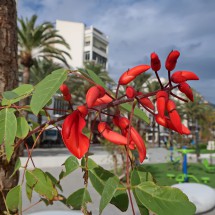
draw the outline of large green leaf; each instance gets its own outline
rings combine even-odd
[[[19,138],[24,138],[26,137],[28,133],[30,128],[28,123],[24,117],[18,117],[17,120],[17,129],[16,136]]]
[[[14,142],[16,134],[17,128],[17,123],[16,118],[14,113],[14,109],[4,108],[6,109],[4,109],[0,111],[0,144],[4,143],[5,145],[5,149],[7,160],[9,161],[13,153],[14,147]]]
[[[138,185],[143,182],[148,181],[153,181],[153,177],[152,177],[151,173],[143,171],[145,170],[140,166],[141,167],[138,167],[133,170],[132,169],[131,176],[131,185],[134,186]],[[138,207],[141,215],[148,215],[149,213],[148,209],[144,206],[138,198],[136,194],[136,192],[134,188],[133,190],[132,190]]]
[[[146,112],[144,112],[138,108],[135,108],[134,110],[134,114],[135,116],[149,124],[149,119],[147,115],[144,113]],[[129,104],[121,104],[120,107],[129,112],[131,112],[132,108],[133,107]]]
[[[27,170],[25,174],[27,183],[28,186],[32,188],[38,193],[43,196],[44,196],[48,199],[51,200],[58,195],[58,193],[51,180],[41,169],[35,168],[34,170],[30,171]]]
[[[34,89],[32,85],[28,84],[22,84],[24,85],[20,85],[17,89],[16,87],[15,89],[11,91],[7,91],[3,93],[3,96],[2,105],[6,105],[15,103],[26,97],[27,97],[31,94]]]
[[[79,163],[77,158],[75,156],[71,156],[68,158],[67,159],[63,165],[65,166],[66,171],[62,171],[59,176],[59,179],[63,179],[61,178],[65,177],[71,173],[79,167]]]
[[[6,203],[7,207],[11,212],[15,212],[17,211],[21,212],[22,206],[22,189],[21,185],[19,185],[11,189],[8,193],[6,197]]]
[[[112,173],[104,169],[100,166],[97,165],[92,159],[88,158],[89,166],[88,164],[89,170],[89,177],[92,184],[96,191],[101,195],[108,179],[113,177],[117,180],[119,179]],[[119,184],[119,188],[114,195],[114,197],[112,198],[110,203],[113,204],[122,211],[126,211],[128,208],[128,197],[125,186],[123,184]]]
[[[91,70],[87,70],[88,73],[92,80],[97,84],[101,86],[106,89],[107,89],[106,85],[104,83],[99,76],[98,76]]]
[[[66,202],[67,204],[72,206],[75,210],[79,210],[83,207],[85,207],[88,202],[92,202],[90,195],[87,189],[86,188],[82,188],[76,191],[67,198],[67,202]]]
[[[67,71],[63,69],[59,69],[53,72],[40,82],[39,83],[35,88],[35,90],[33,93],[33,94],[30,105],[33,113],[36,115],[37,115],[42,108],[47,104],[52,97],[57,91],[62,83],[66,80],[67,76]]]
[[[165,215],[169,214],[180,215],[184,214],[185,215],[191,215],[195,214],[195,212],[196,208],[194,204],[190,202],[187,196],[180,190],[176,188],[168,187],[161,187],[152,182],[148,181],[140,184],[135,188],[135,191],[138,198],[143,205],[150,210],[159,215]]]
[[[108,204],[114,196],[114,195],[116,192],[119,185],[119,180],[114,177],[109,178],[106,182],[106,183],[102,193],[99,207],[99,213],[101,214],[104,209]]]

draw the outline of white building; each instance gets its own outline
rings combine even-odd
[[[94,27],[93,26],[87,27],[84,23],[56,20],[56,28],[70,46],[71,50],[70,49],[71,60],[66,56],[67,61],[69,65],[73,68],[84,68],[84,62],[89,61],[94,61],[98,64],[102,65],[105,70],[108,70],[108,37],[103,33]],[[65,47],[58,45],[58,47],[68,52],[68,51]]]

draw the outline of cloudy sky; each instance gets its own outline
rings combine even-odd
[[[116,80],[122,72],[138,64],[149,64],[149,60],[150,54],[154,51],[159,54],[160,58],[164,66],[165,58],[172,49],[178,49],[181,53],[176,70],[189,70],[195,72],[199,77],[201,81],[190,81],[189,84],[199,92],[209,101],[215,104],[215,29],[214,25],[215,19],[215,0],[180,0],[176,1],[168,0],[36,0],[18,0],[18,17],[29,17],[34,14],[37,14],[39,18],[38,23],[45,21],[50,21],[54,23],[56,19],[83,22],[87,25],[92,25],[102,31],[109,36],[109,70],[111,76]],[[162,76],[166,77],[165,66],[160,72]]]

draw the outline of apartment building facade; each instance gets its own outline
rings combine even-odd
[[[56,28],[61,36],[63,36],[66,41],[70,46],[70,51],[71,59],[66,57],[68,64],[73,68],[83,68],[85,62],[89,61],[93,61],[97,64],[100,64],[104,70],[108,70],[108,37],[103,33],[99,30],[92,26],[87,26],[83,23],[58,20],[56,22]],[[66,47],[61,46],[60,48],[64,50]]]

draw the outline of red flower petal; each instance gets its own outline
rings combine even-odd
[[[198,76],[194,73],[190,71],[176,71],[178,72],[174,72],[171,77],[171,81],[175,83],[179,83],[184,82],[190,80],[199,80]]]
[[[192,101],[193,101],[193,93],[191,87],[185,82],[183,82],[179,84],[178,89],[183,93]]]
[[[157,54],[155,52],[151,54],[151,66],[152,70],[156,71],[155,72],[159,71],[161,67],[161,63],[159,58]]]
[[[80,106],[78,106],[77,109],[78,110],[80,111],[81,115],[83,118],[86,117],[87,113],[88,115],[88,108],[86,106],[82,105]]]
[[[66,95],[70,94],[69,90],[66,84],[63,84],[60,86],[60,90],[65,97]]]
[[[127,138],[120,134],[111,130],[111,129],[107,124],[106,122],[100,122],[98,125],[98,129],[99,133],[101,133],[104,138],[115,144],[122,145],[126,145],[127,143]]]
[[[97,99],[96,100],[93,105],[94,106],[96,106],[109,103],[113,101],[113,99],[109,96],[106,94],[102,97]]]
[[[146,157],[146,148],[143,140],[140,135],[135,129],[134,127],[131,127],[131,138],[135,145],[136,145],[139,155],[139,159],[141,163],[143,162]]]
[[[134,88],[130,86],[127,86],[126,89],[126,96],[129,98],[134,98],[136,96],[136,92]]]
[[[165,66],[168,71],[170,71],[174,70],[175,66],[176,66],[177,60],[180,55],[180,52],[176,50],[174,50],[170,52],[166,60]]]
[[[161,117],[164,117],[166,107],[166,103],[168,99],[168,93],[165,91],[159,91],[156,95],[156,101],[158,113]]]
[[[132,81],[133,80],[139,75],[144,72],[148,70],[151,67],[148,65],[140,65],[135,67],[134,67],[131,69],[123,73],[120,78],[118,83],[121,85],[125,85]]]
[[[180,133],[182,133],[182,126],[181,119],[176,109],[175,103],[171,100],[168,100],[167,105],[167,110],[171,121],[176,130]]]
[[[65,119],[63,124],[62,127],[62,135],[63,141],[66,146],[73,155],[80,159],[81,158],[82,158],[89,148],[89,141],[88,137],[83,134],[82,131],[86,124],[85,120],[83,118],[78,110],[76,110]]]
[[[89,89],[86,95],[86,102],[89,108],[93,107],[96,100],[99,98],[103,97],[105,95],[105,91],[103,87],[98,85],[96,86],[94,86]]]

